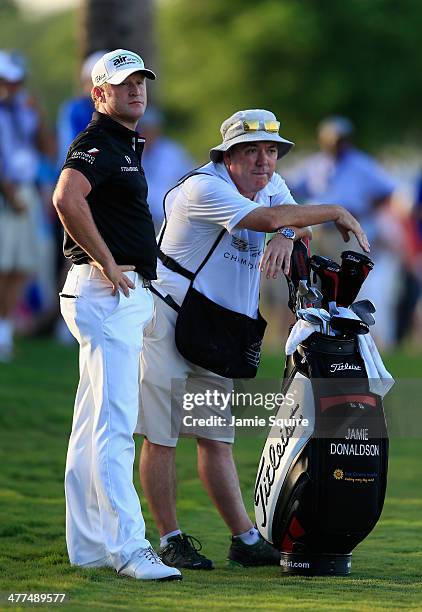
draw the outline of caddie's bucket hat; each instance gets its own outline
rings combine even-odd
[[[224,142],[210,150],[210,159],[214,162],[221,162],[223,158],[223,152],[226,151],[234,145],[245,142],[264,141],[276,142],[278,147],[278,159],[287,154],[295,144],[279,135],[280,123],[272,112],[261,109],[250,109],[236,112],[222,123],[220,131]]]

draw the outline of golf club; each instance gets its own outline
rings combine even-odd
[[[306,294],[306,298],[310,303],[314,304],[322,301],[323,300],[323,296],[321,292],[317,287],[313,286],[312,285],[309,289],[307,296]]]
[[[309,292],[308,281],[302,278],[299,282],[297,293],[297,309],[303,308],[307,307],[309,302],[308,297]]]
[[[362,321],[363,320],[346,318],[345,317],[333,316],[330,322],[331,329],[336,332],[343,336],[358,334],[367,334],[369,331],[369,326]]]
[[[370,312],[363,306],[357,302],[353,304],[349,307],[366,325],[371,326],[375,324],[375,319],[372,313]]]
[[[310,308],[305,309],[300,309],[297,313],[298,318],[302,319],[314,325],[318,325],[320,329],[320,332],[322,332],[324,323],[322,318],[319,315],[316,309]]]
[[[321,307],[318,311],[320,316],[323,320],[325,324],[324,327],[324,332],[328,335],[330,335],[330,325],[331,317],[330,313],[326,310],[322,308]]]
[[[352,306],[357,306],[372,314],[376,312],[376,308],[374,304],[371,300],[367,299],[362,299],[364,300],[360,300],[353,303]]]

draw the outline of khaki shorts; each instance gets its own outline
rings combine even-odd
[[[34,210],[39,205],[39,197],[35,188],[29,185],[25,185],[18,188],[19,195],[28,208],[19,215],[6,204],[2,202],[0,206],[0,272],[6,273],[11,272],[22,272],[29,273],[34,271],[37,267],[39,250],[38,250]]]
[[[174,331],[177,313],[161,299],[154,295],[155,307],[155,314],[150,324],[145,328],[141,362],[140,403],[138,423],[135,432],[144,435],[150,442],[161,445],[175,447],[180,436],[210,439],[230,443],[234,442],[234,429],[231,425],[231,405],[229,401],[233,387],[233,381],[215,374],[192,364],[182,357],[175,346]]]

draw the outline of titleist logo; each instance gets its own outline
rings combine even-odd
[[[333,373],[338,371],[353,370],[362,370],[361,366],[356,364],[342,363],[332,363],[330,367],[330,372]]]
[[[280,429],[280,439],[275,443],[270,445],[268,451],[268,458],[264,455],[261,460],[258,473],[254,497],[254,503],[256,507],[260,506],[262,513],[262,521],[261,526],[264,527],[267,525],[267,506],[271,491],[274,484],[277,471],[279,468],[289,442],[293,435],[296,428],[296,420],[294,426],[285,426]],[[299,404],[297,404],[291,413],[289,418],[293,418],[299,408]],[[302,415],[297,418],[303,419]]]

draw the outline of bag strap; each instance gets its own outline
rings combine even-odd
[[[151,284],[149,288],[149,290],[162,300],[175,311],[178,312],[180,311],[180,307],[175,301],[169,294],[164,295],[162,294]]]
[[[170,189],[165,195],[163,200],[163,204],[165,223],[159,238],[158,245],[158,256],[165,267],[178,274],[188,279],[191,287],[196,277],[205,265],[218,245],[226,231],[223,228],[211,247],[211,248],[198,268],[195,272],[190,271],[182,266],[173,258],[167,255],[160,249],[167,224],[167,217],[165,207],[165,201],[170,192],[184,183],[189,177],[200,175],[214,176],[207,172],[199,172],[195,169],[182,177],[175,186]]]
[[[160,248],[158,251],[158,257],[161,261],[165,267],[178,274],[183,276],[192,282],[194,279],[196,274],[188,270],[182,266],[175,260],[171,257],[166,255]]]
[[[164,195],[162,204],[163,208],[164,216],[164,226],[160,234],[158,242],[158,248],[160,249],[164,235],[168,220],[165,206],[165,202],[168,195],[175,189],[181,185],[189,178],[196,175],[205,174],[211,176],[213,176],[208,173],[204,172],[197,172],[198,169],[203,166],[200,166],[191,171],[181,177],[174,186],[169,189]]]
[[[208,261],[226,232],[227,231],[223,228],[217,237],[208,253],[194,274],[194,275],[191,281],[191,285],[192,285],[194,280],[198,274],[203,268]]]
[[[161,261],[165,267],[178,274],[190,280],[191,286],[196,277],[205,265],[217,247],[222,238],[226,231],[225,229],[222,229],[211,247],[211,248],[202,262],[195,272],[190,271],[185,268],[179,264],[176,260],[169,256],[165,255],[161,249],[158,250],[158,256]]]

